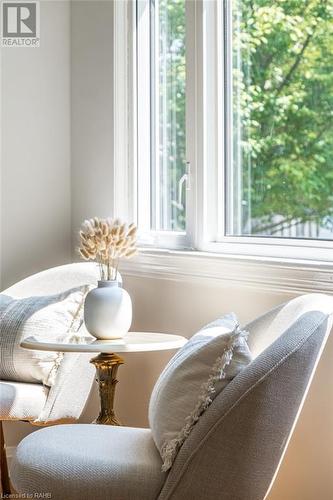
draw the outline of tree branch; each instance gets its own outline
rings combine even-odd
[[[308,35],[299,54],[297,56],[294,62],[284,79],[280,85],[277,89],[277,95],[279,95],[282,90],[289,82],[290,81],[293,74],[295,72],[299,65],[301,61],[305,51],[309,44],[312,37],[314,33],[314,30],[312,33]]]
[[[256,226],[253,228],[254,232],[260,232],[268,230],[271,230],[281,225],[282,224],[288,223],[294,220],[295,218],[294,216],[290,216],[278,222],[267,224],[269,225],[263,226]]]

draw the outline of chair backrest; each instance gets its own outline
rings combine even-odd
[[[217,498],[221,500],[261,500],[265,498],[275,478],[302,407],[318,362],[332,326],[333,298],[318,293],[297,298],[279,307],[248,325],[250,345],[254,352],[255,360],[229,384],[202,416],[179,452],[160,494],[159,500],[191,498],[200,499]]]
[[[321,311],[325,314],[329,315],[333,313],[333,297],[322,294],[313,293],[301,296],[282,304],[246,325],[245,329],[249,331],[249,336],[248,340],[249,346],[254,357],[259,355],[304,314],[313,311]]]
[[[91,354],[81,354],[67,353],[64,357],[58,370],[56,380],[49,392],[47,401],[39,417],[31,423],[38,425],[44,425],[62,422],[71,422],[79,418],[85,406],[92,384],[95,370],[89,362]],[[33,296],[51,295],[60,293],[69,289],[88,284],[96,285],[99,278],[99,269],[95,263],[82,262],[58,266],[35,274],[19,282],[2,292],[16,298],[22,298]],[[117,278],[121,280],[120,274]]]
[[[98,279],[98,266],[94,263],[83,262],[64,265],[48,269],[28,277],[8,288],[2,293],[18,298],[22,298],[35,295],[36,296],[57,294],[75,287],[86,284],[96,284]]]

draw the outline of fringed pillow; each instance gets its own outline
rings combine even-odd
[[[247,342],[247,332],[241,330],[236,316],[232,313],[209,324],[192,337],[177,353],[170,361],[160,376],[154,388],[149,405],[149,421],[155,443],[160,452],[163,462],[162,470],[167,471],[171,466],[180,448],[202,414],[206,410],[213,400],[228,384],[231,380],[251,362],[252,358]]]
[[[49,296],[37,296],[19,299],[0,294],[0,379],[24,382],[39,383],[49,386],[53,385],[57,371],[63,357],[62,353],[22,349],[19,344],[28,337],[32,337],[36,340],[44,339],[56,342],[67,340],[78,331],[83,321],[83,307],[85,297],[90,288],[88,285],[71,289],[60,294]]]

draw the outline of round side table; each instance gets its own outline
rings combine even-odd
[[[91,360],[96,369],[96,380],[99,386],[100,404],[100,412],[94,423],[112,425],[121,425],[115,414],[114,407],[114,402],[115,390],[117,382],[117,372],[120,365],[125,363],[123,359],[118,353],[129,352],[144,352],[177,349],[181,347],[186,343],[187,339],[181,336],[170,334],[143,332],[129,332],[124,338],[113,340],[97,340],[86,333],[86,334],[76,336],[70,340],[59,343],[44,341],[37,341],[31,337],[26,338],[20,345],[24,348],[28,349],[61,352],[85,352],[100,353]]]

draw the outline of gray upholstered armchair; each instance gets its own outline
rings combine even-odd
[[[188,500],[263,500],[271,486],[282,459],[308,390],[315,370],[332,326],[333,298],[323,295],[313,294],[297,298],[277,308],[246,326],[250,333],[249,342],[254,359],[216,398],[199,420],[180,450],[168,474],[161,472],[162,462],[149,429],[84,425],[66,425],[41,430],[25,438],[19,446],[12,470],[12,479],[15,487],[20,493],[50,492],[53,499],[135,500]]]
[[[56,423],[73,422],[79,418],[83,410],[90,391],[94,376],[94,369],[89,362],[91,356],[87,354],[65,354],[62,362],[57,373],[55,384],[50,388],[37,383],[25,383],[0,380],[0,423],[1,445],[1,479],[3,492],[8,494],[9,486],[3,433],[2,421],[29,421],[32,425],[41,426],[52,425]],[[61,266],[44,271],[27,278],[7,289],[2,293],[17,298],[22,298],[30,296],[51,295],[85,284],[95,284],[97,280],[97,267],[93,264],[80,263]]]

